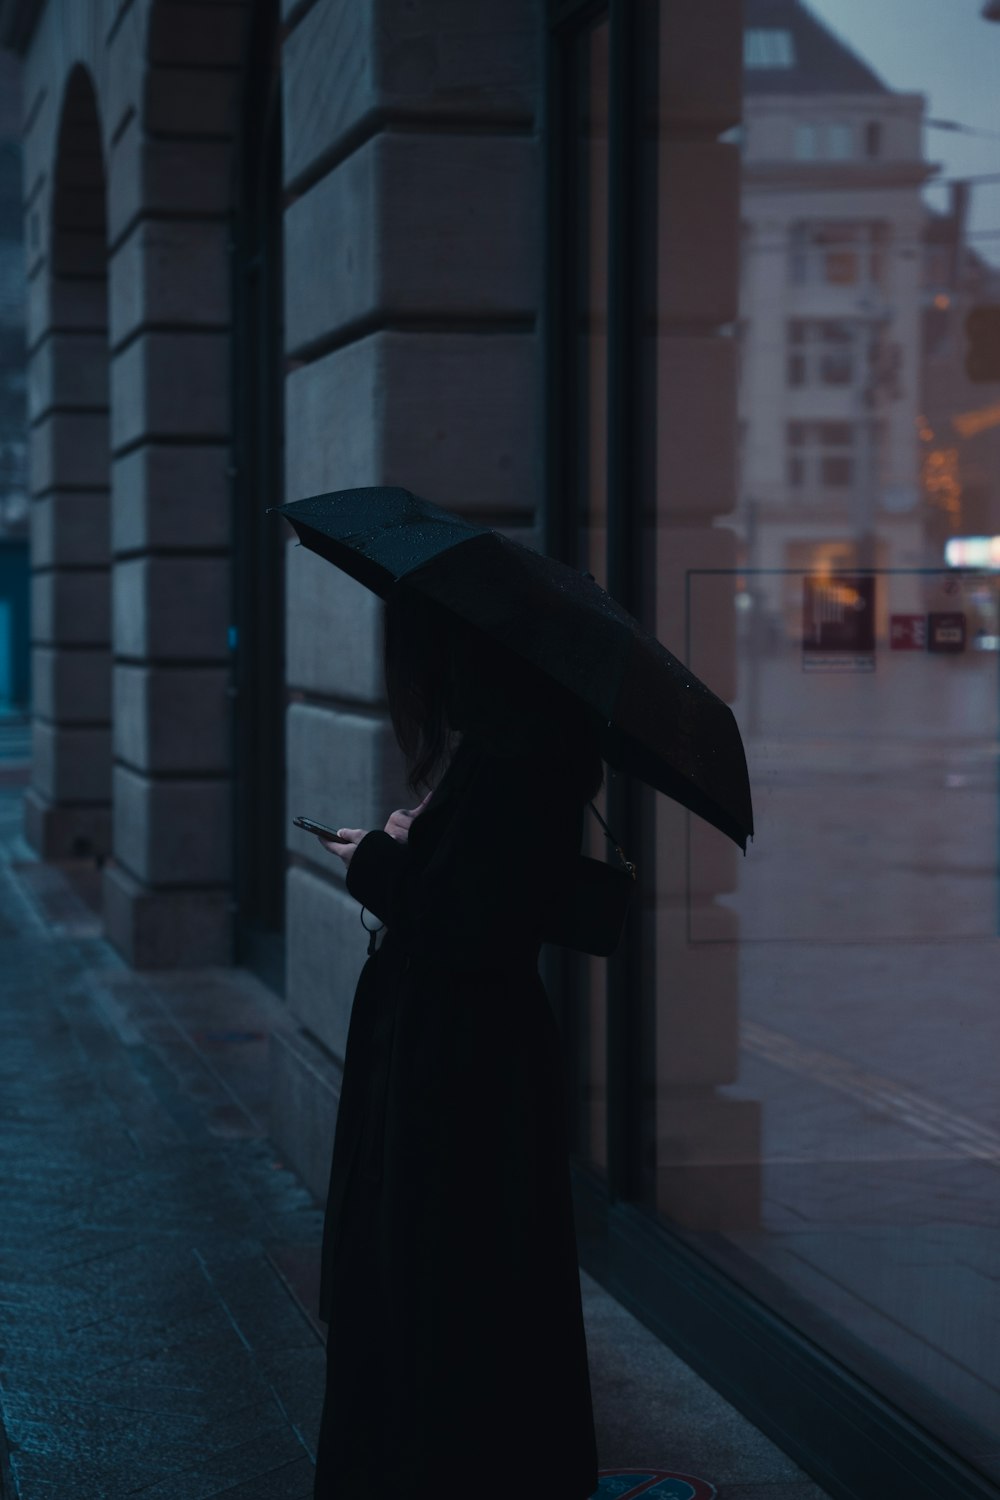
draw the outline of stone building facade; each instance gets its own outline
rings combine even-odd
[[[544,197],[546,9],[528,0],[201,0],[1,0],[0,41],[22,57],[35,744],[25,835],[45,858],[92,856],[102,862],[105,931],[128,962],[141,968],[246,963],[280,991],[295,1025],[273,1041],[272,1134],[315,1192],[324,1191],[350,1004],[367,943],[339,864],[289,822],[296,812],[351,826],[381,827],[390,808],[412,803],[382,698],[379,601],[301,548],[266,506],[344,486],[396,483],[540,546],[545,499]],[[718,331],[736,315],[737,153],[716,138],[739,114],[738,10],[727,4],[722,29],[665,6],[659,215],[669,230],[658,263],[658,628],[676,640],[678,591],[687,568],[729,556],[731,539],[712,526],[733,504],[731,449],[717,422],[734,401],[734,350]],[[692,1065],[705,1107],[680,1119],[665,1099],[665,1209],[715,1223],[735,1177],[714,1165],[757,1108],[715,1098],[736,1064],[736,950],[689,949],[681,917],[689,899],[732,940],[735,920],[713,902],[733,884],[733,860],[711,851],[696,860],[691,893],[675,860],[682,815],[671,803],[656,824],[666,850],[656,919],[665,970],[686,976],[661,1027],[662,1085]],[[699,669],[725,693],[733,681],[733,629],[723,618],[699,636]],[[756,1166],[739,1210],[752,1216]],[[673,1188],[672,1152],[690,1159]]]
[[[736,711],[748,743],[765,860],[737,861],[735,846],[672,800],[610,776],[600,804],[641,868],[628,939],[609,961],[549,953],[565,1054],[580,1256],[609,1289],[824,1483],[863,1497],[906,1491],[920,1467],[931,1495],[969,1495],[945,1403],[938,1446],[914,1446],[931,1401],[918,1389],[923,1353],[893,1386],[899,1345],[866,1363],[843,1296],[861,1237],[835,1234],[855,1182],[894,1212],[896,1178],[868,1178],[870,1077],[858,1018],[909,1038],[912,1005],[899,945],[870,967],[879,992],[870,1002],[852,967],[859,929],[836,902],[865,888],[837,840],[843,819],[823,757],[800,766],[803,743],[830,733],[794,671],[792,734],[774,752],[754,731],[735,605],[742,559],[737,463],[741,173],[753,224],[783,237],[804,214],[800,174],[821,170],[807,197],[826,224],[880,201],[902,235],[921,236],[918,101],[861,81],[789,78],[810,16],[798,0],[0,0],[0,40],[20,61],[32,596],[34,762],[24,832],[42,858],[99,861],[106,935],[135,968],[245,966],[275,990],[270,1136],[317,1197],[325,1194],[351,1001],[368,942],[338,861],[290,823],[295,814],[372,829],[412,800],[383,702],[379,601],[301,547],[268,506],[343,487],[396,483],[591,570]],[[745,390],[774,399],[754,485],[787,481],[778,414],[822,427],[825,409],[792,410],[786,337],[773,328],[744,361]],[[752,292],[762,322],[858,320],[836,251],[827,300],[787,305],[783,268]],[[908,448],[876,511],[904,555],[919,545],[907,493],[917,474]],[[907,1220],[887,1220],[863,1308],[902,1285],[894,1250],[903,1243],[936,1264]],[[918,377],[919,259],[895,279],[905,379]],[[836,922],[838,947],[788,943],[782,923],[816,916]],[[890,801],[876,787],[851,832],[861,845]],[[766,518],[783,547],[800,535],[799,512]],[[900,434],[914,413],[893,396],[886,419]],[[747,81],[749,128],[742,163],[736,142]],[[950,1326],[981,1327],[957,1299]],[[906,1093],[891,1128],[913,1122]],[[781,813],[795,836],[782,859]]]

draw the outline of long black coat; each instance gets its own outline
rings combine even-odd
[[[536,966],[545,916],[560,866],[580,851],[586,792],[568,765],[546,754],[498,754],[490,742],[466,736],[405,844],[374,830],[358,844],[346,877],[350,893],[387,925],[379,947],[360,972],[349,1028],[324,1231],[320,1311],[328,1325],[327,1378],[314,1492],[317,1500],[474,1494],[478,1500],[528,1492],[556,1500],[584,1500],[598,1488],[597,1462],[570,1186],[563,1080],[557,1027]]]

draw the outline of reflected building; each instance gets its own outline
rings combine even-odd
[[[922,293],[922,350],[918,428],[920,480],[928,561],[940,565],[949,539],[1000,536],[1000,383],[973,383],[965,369],[966,345],[965,320],[973,306],[1000,301],[1000,271],[968,244],[966,224],[968,186],[957,182],[953,186],[949,213],[928,213],[924,235]],[[955,560],[974,561],[972,554]]]
[[[791,635],[799,629],[802,575],[860,566],[915,568],[924,559],[924,522],[920,506],[916,425],[920,402],[923,205],[920,189],[934,170],[922,152],[923,94],[893,92],[865,62],[798,0],[749,0],[745,8],[741,296],[739,329],[741,346],[741,519],[746,567],[766,571],[755,575],[758,599],[772,628],[782,616]]]

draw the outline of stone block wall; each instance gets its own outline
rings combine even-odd
[[[536,330],[541,268],[541,162],[536,127],[542,35],[536,7],[526,0],[433,0],[414,8],[399,0],[319,0],[285,6],[284,81],[285,180],[293,199],[286,213],[286,352],[297,365],[286,381],[286,499],[353,485],[399,484],[457,511],[515,528],[534,524],[542,477],[541,360]],[[370,594],[299,547],[287,553],[287,680],[294,699],[286,722],[290,809],[354,826],[380,827],[393,807],[413,804],[382,700],[380,604]],[[332,1122],[351,1000],[367,944],[357,904],[345,894],[342,865],[314,840],[291,829],[287,886],[287,1002],[302,1031],[274,1051],[274,1133],[315,1190],[325,1191],[330,1141],[316,1119]]]
[[[112,369],[112,617],[114,652],[114,861],[104,876],[108,933],[129,959],[138,965],[225,963],[232,960],[232,807],[228,638],[231,610],[229,443],[231,435],[229,229],[238,94],[248,22],[247,5],[150,4],[145,13],[146,65],[140,73],[135,110],[122,114],[109,184]]]
[[[229,962],[232,954],[228,627],[230,623],[230,297],[228,245],[236,105],[246,34],[246,4],[204,5],[148,0],[112,7],[55,0],[43,8],[24,58],[25,235],[27,250],[35,694],[35,771],[25,807],[28,838],[49,858],[90,850],[104,859],[105,925],[112,942],[136,966]]]

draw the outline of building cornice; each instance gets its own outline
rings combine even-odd
[[[844,161],[788,160],[754,161],[743,158],[742,169],[744,185],[749,188],[770,187],[785,190],[807,190],[818,191],[905,187],[919,187],[938,172],[940,164],[923,161]]]
[[[0,46],[18,53],[24,56],[46,0],[0,0]]]

